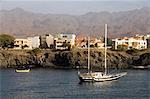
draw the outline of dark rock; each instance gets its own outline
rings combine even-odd
[[[139,65],[144,66],[150,65],[150,53],[145,53],[141,55],[140,55],[138,59],[137,56],[133,62],[133,65],[141,66]]]
[[[31,53],[27,53],[29,52],[24,50],[23,51],[19,50],[4,50],[0,51],[0,68],[5,68],[9,67],[10,68],[14,68],[19,65],[31,65],[34,67],[41,67],[60,68],[75,68],[76,66],[80,66],[80,68],[87,68],[87,66],[88,56],[87,51],[83,50],[73,51],[54,51],[56,52],[49,50],[42,50],[42,52],[36,55]],[[107,63],[109,68],[130,68],[132,64],[133,65],[150,65],[150,54],[148,51],[147,53],[145,52],[142,53],[137,55],[138,56],[133,56],[125,52],[112,51],[108,51],[107,54]],[[90,54],[90,64],[92,69],[99,68],[101,68],[101,70],[104,66],[104,52],[102,51],[91,51]]]

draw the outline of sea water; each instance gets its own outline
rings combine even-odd
[[[75,70],[62,70],[46,69],[48,68],[43,69],[39,68],[40,69],[33,69],[28,73],[16,73],[14,69],[1,69],[0,72],[0,78],[1,82],[0,89],[0,93],[1,99],[150,99],[150,71],[148,70],[127,70],[128,74],[118,80],[114,81],[103,82],[87,83],[80,83],[80,82],[77,75],[77,71]]]

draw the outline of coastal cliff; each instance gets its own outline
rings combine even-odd
[[[39,51],[41,52],[35,53],[34,51],[24,50],[0,50],[0,68],[15,68],[20,65],[25,65],[25,66],[29,65],[33,67],[40,67],[59,68],[76,68],[76,66],[79,66],[81,68],[87,68],[87,59],[88,53],[86,49],[74,49],[70,51],[61,51],[43,50]],[[146,66],[150,65],[150,50],[140,51],[135,51],[137,52],[131,51],[112,51],[108,50],[107,55],[107,61],[109,68],[132,68],[132,66],[140,66],[138,65]],[[92,65],[91,69],[102,68],[104,67],[104,51],[102,50],[95,49],[91,49],[90,55],[91,67]]]

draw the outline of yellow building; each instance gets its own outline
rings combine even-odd
[[[15,39],[14,44],[14,49],[32,49],[32,44],[31,40],[25,39]]]
[[[102,49],[104,48],[104,43],[101,39],[101,38],[98,39],[94,37],[90,38],[90,47]],[[78,44],[76,44],[78,48],[87,48],[88,47],[88,43],[87,45],[88,41],[87,37],[81,37],[83,38],[79,37],[76,39],[76,43]]]

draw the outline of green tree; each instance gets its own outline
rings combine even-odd
[[[5,34],[1,34],[0,37],[0,47],[5,48],[9,48],[13,47],[15,38],[13,36]]]
[[[109,38],[107,38],[107,46],[112,46],[112,40]]]
[[[42,52],[40,48],[36,48],[31,51],[36,55],[40,54]]]
[[[111,46],[112,44],[112,39],[111,38],[107,38],[107,46]],[[103,38],[103,42],[105,43],[105,38]]]
[[[117,48],[119,51],[125,51],[129,48],[125,45],[118,45]]]
[[[28,52],[29,53],[35,56],[39,55],[38,54],[42,53],[42,50],[40,48],[36,48]]]

